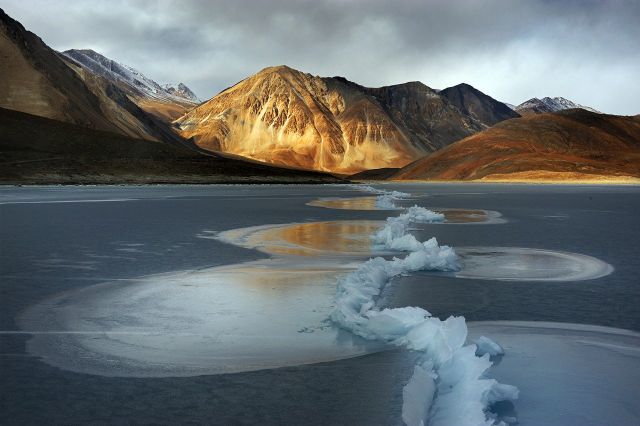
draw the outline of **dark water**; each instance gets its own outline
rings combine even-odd
[[[317,197],[359,196],[363,194],[345,187],[317,186],[163,186],[159,187],[3,188],[0,192],[0,273],[0,361],[1,365],[0,416],[1,424],[145,424],[211,423],[216,424],[400,424],[401,387],[413,368],[403,352],[393,351],[333,362],[245,373],[179,378],[116,378],[67,372],[47,365],[24,351],[29,335],[18,334],[17,319],[25,309],[47,297],[97,283],[173,271],[197,269],[263,258],[264,254],[196,236],[206,230],[217,231],[263,224],[385,218],[389,212],[334,210],[304,205]],[[394,188],[419,196],[405,204],[418,203],[422,206],[495,210],[501,213],[508,223],[492,225],[427,225],[418,233],[421,240],[435,235],[441,243],[457,246],[513,246],[567,251],[593,256],[614,265],[613,274],[594,280],[573,282],[509,282],[455,279],[418,274],[396,280],[385,299],[392,306],[421,305],[437,316],[463,315],[469,320],[510,320],[571,322],[640,330],[639,237],[640,187],[581,187],[577,186],[463,185],[404,185]]]

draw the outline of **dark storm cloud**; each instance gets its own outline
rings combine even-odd
[[[636,83],[640,70],[640,1],[375,1],[169,1],[4,1],[4,9],[56,49],[92,48],[110,57],[137,68],[159,82],[182,80],[205,98],[266,66],[284,64],[318,75],[342,75],[359,83],[372,86],[419,80],[432,87],[442,88],[464,81],[501,100],[517,103],[534,96],[563,96],[610,113],[640,114],[640,85]]]

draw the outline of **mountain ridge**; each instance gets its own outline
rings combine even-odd
[[[166,142],[174,144],[184,144],[183,139],[173,131],[167,123],[146,112],[133,102],[121,88],[101,76],[90,72],[65,56],[47,46],[38,36],[26,30],[21,24],[10,17],[0,9],[0,51],[6,60],[0,61],[0,73],[3,77],[0,81],[0,107],[71,123],[98,130],[108,131],[131,137]]]
[[[77,62],[91,71],[108,79],[121,82],[135,95],[140,96],[144,96],[157,99],[178,101],[192,103],[198,103],[199,99],[184,83],[172,84],[160,84],[155,81],[136,69],[109,58],[91,49],[69,49],[61,53]]]
[[[575,109],[577,108],[600,114],[601,112],[590,107],[581,105],[562,97],[545,97],[541,99],[537,98],[532,98],[522,103],[515,107],[515,111],[522,115],[538,114],[552,112],[557,112],[569,109]]]
[[[343,173],[353,173],[368,169],[400,167],[426,154],[483,129],[491,125],[482,121],[482,117],[463,113],[449,100],[421,82],[410,82],[376,88],[368,88],[341,77],[321,77],[302,72],[285,65],[266,68],[226,89],[174,121],[174,125],[183,137],[193,139],[197,145],[207,150],[227,152],[277,164],[293,164],[300,167]]]
[[[600,114],[580,109],[571,109],[553,113],[536,114],[504,121],[480,133],[473,135],[404,167],[390,178],[396,180],[490,180],[496,177],[507,179],[509,175],[523,177],[534,176],[538,179],[557,179],[563,176],[573,176],[577,179],[585,179],[591,176],[612,176],[640,178],[640,116],[629,117]]]
[[[506,104],[496,100],[470,85],[465,82],[460,84],[446,88],[438,92],[440,95],[445,97],[463,112],[472,116],[487,125],[491,126],[501,121],[521,116],[520,114],[513,110]]]
[[[103,79],[123,90],[135,104],[150,114],[163,121],[168,123],[182,115],[195,106],[200,102],[196,95],[183,83],[161,85],[134,68],[118,62],[90,49],[73,49],[62,52],[63,56],[75,66]]]

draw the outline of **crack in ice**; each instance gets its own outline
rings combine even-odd
[[[387,284],[395,277],[411,272],[423,270],[440,271],[455,271],[460,269],[456,253],[450,246],[439,245],[435,237],[421,243],[409,231],[410,222],[431,222],[444,220],[442,215],[414,205],[401,215],[387,219],[385,225],[372,236],[373,243],[388,249],[410,251],[406,257],[387,260],[381,257],[371,259],[362,264],[354,271],[339,278],[337,283],[336,306],[330,317],[336,324],[364,338],[381,341],[420,352],[421,356],[409,381],[403,389],[402,420],[408,425],[440,425],[471,426],[504,424],[489,412],[490,406],[497,401],[513,400],[518,397],[517,387],[498,383],[495,379],[484,378],[485,373],[492,364],[489,355],[501,353],[501,347],[484,336],[475,344],[465,345],[468,331],[464,317],[451,316],[444,321],[434,317],[427,311],[418,307],[387,308],[379,309],[375,304]],[[393,193],[369,187],[355,187],[368,192],[380,193],[381,197],[394,198]]]

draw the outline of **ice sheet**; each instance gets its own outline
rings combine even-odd
[[[534,322],[502,321],[498,322],[468,322],[469,335],[468,340],[472,341],[485,334],[500,342],[507,354],[492,369],[492,377],[515,385],[521,390],[521,396],[516,406],[504,405],[500,408],[506,416],[517,414],[518,426],[560,426],[573,425],[590,426],[613,425],[640,425],[640,405],[637,400],[640,393],[640,333],[605,327],[573,324]]]
[[[21,328],[34,335],[28,344],[28,351],[57,367],[77,372],[113,376],[156,377],[227,373],[310,363],[346,358],[383,349],[384,345],[368,342],[333,326],[327,319],[332,311],[336,276],[350,271],[348,265],[317,262],[312,263],[266,260],[236,265],[145,277],[136,280],[107,283],[60,295],[31,307],[21,318]]]

